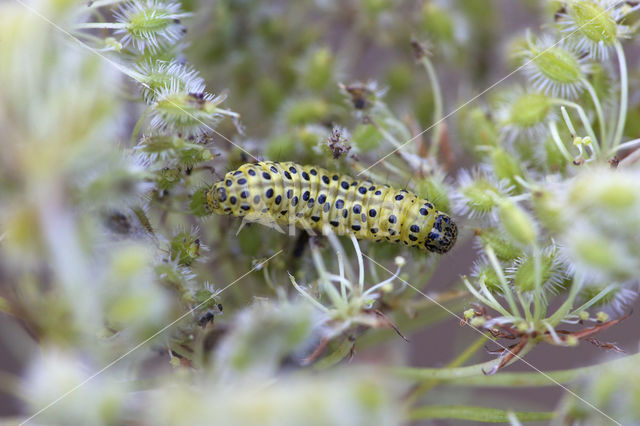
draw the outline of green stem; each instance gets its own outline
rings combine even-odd
[[[564,106],[573,108],[577,111],[583,125],[589,137],[592,139],[595,153],[598,155],[600,151],[600,146],[597,138],[583,108],[579,105],[573,102],[562,99],[554,99],[553,103]],[[571,130],[574,134],[574,136],[579,136],[575,132],[573,125],[568,123],[571,128]]]
[[[636,354],[606,362],[589,366],[570,369],[546,371],[544,375],[537,372],[503,372],[490,376],[480,376],[457,378],[446,380],[446,385],[452,386],[469,387],[498,387],[509,388],[532,387],[541,387],[556,386],[557,383],[566,384],[573,382],[582,377],[592,377],[602,371],[614,366],[623,368],[627,365],[630,367],[640,362],[640,352]]]
[[[75,26],[76,29],[122,29],[126,28],[127,24],[123,23],[103,22],[89,22],[87,23],[81,23]]]
[[[616,284],[611,284],[602,290],[595,296],[578,308],[571,313],[576,314],[589,308],[607,295],[614,289],[619,286]]]
[[[550,316],[547,321],[550,325],[554,327],[558,325],[562,319],[566,317],[571,310],[573,306],[574,301],[582,287],[584,280],[582,276],[576,273],[573,278],[572,283],[569,294],[567,298],[562,305],[558,308],[554,314]]]
[[[626,61],[624,50],[620,42],[616,40],[615,47],[620,69],[620,109],[614,137],[611,142],[612,144],[611,148],[615,150],[620,143],[624,132],[626,120],[628,104],[628,77]]]
[[[542,276],[541,253],[536,243],[533,250],[534,262],[534,279],[535,283],[534,300],[534,319],[538,320],[544,318],[546,309],[543,305],[543,293],[544,289],[542,287]]]
[[[513,293],[506,280],[503,269],[498,260],[492,247],[487,245],[484,248],[488,258],[491,264],[497,275],[502,289],[505,297],[506,298],[511,310],[511,316],[520,317],[520,312],[514,298]]]
[[[573,158],[566,148],[559,135],[555,121],[549,123],[550,132],[552,139],[563,156],[569,163],[573,163]]]
[[[487,339],[485,336],[480,337],[474,342],[451,362],[447,366],[447,368],[455,368],[460,366],[463,364],[484,345]],[[420,396],[438,384],[439,380],[429,379],[419,384],[407,398],[405,402],[405,407],[410,408]]]
[[[318,271],[320,283],[324,292],[329,298],[331,302],[338,310],[343,311],[347,309],[348,302],[344,299],[343,299],[327,276],[327,272],[318,249],[316,247],[312,247],[311,251],[313,260],[317,271]]]
[[[410,380],[423,381],[430,380],[446,380],[463,379],[476,376],[489,377],[484,373],[489,371],[502,361],[501,357],[486,362],[463,367],[451,368],[424,368],[402,367],[392,367],[391,372],[403,378]],[[509,365],[523,357],[536,346],[533,344],[528,344],[523,348],[521,352],[508,363]],[[488,341],[491,339],[485,336]]]
[[[432,87],[434,100],[434,107],[433,122],[436,123],[433,137],[429,152],[430,157],[435,157],[438,153],[442,130],[443,100],[440,86],[436,71],[431,62],[426,56],[422,56],[421,61],[427,72],[430,83]]]
[[[126,0],[96,0],[98,1],[94,1],[87,7],[92,8],[98,8],[109,5],[121,3],[125,1]]]
[[[604,120],[604,116],[600,100],[599,99],[595,90],[589,81],[585,77],[581,80],[583,84],[589,93],[593,101],[600,128],[600,137],[599,144],[603,147],[606,142],[606,123]]]
[[[443,419],[452,419],[494,423],[510,423],[515,419],[522,422],[535,421],[545,421],[553,419],[555,414],[554,412],[519,412],[476,406],[452,405],[448,406],[426,406],[416,409],[409,413],[408,420]]]
[[[354,344],[348,337],[343,339],[343,340],[335,350],[328,355],[324,357],[318,361],[313,365],[313,369],[318,371],[327,369],[334,366],[340,362],[348,356],[351,352],[352,348]]]
[[[146,118],[148,109],[146,109],[141,115],[137,122],[136,123],[132,131],[131,138],[131,146],[135,146],[137,143],[138,139],[138,135],[140,132],[142,125]]]

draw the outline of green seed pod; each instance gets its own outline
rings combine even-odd
[[[202,217],[210,214],[210,212],[208,211],[206,198],[207,188],[204,187],[199,189],[191,196],[190,205],[190,213],[198,217]]]
[[[559,172],[564,170],[569,162],[566,160],[560,151],[551,137],[547,137],[545,141],[544,146],[544,156],[545,160],[542,164],[548,171],[555,172]]]
[[[464,110],[460,111],[461,117],[459,123],[458,130],[461,135],[461,140],[467,150],[473,155],[478,155],[477,146],[495,146],[499,140],[500,136],[495,124],[489,117],[487,113],[479,106],[468,111]]]
[[[580,67],[577,57],[567,50],[559,47],[552,47],[544,50],[540,49],[532,49],[532,53],[534,57],[533,62],[540,73],[551,81],[560,84],[577,84],[584,76]]]
[[[333,71],[334,59],[331,52],[328,48],[321,48],[312,54],[308,61],[303,79],[307,86],[314,91],[319,91],[331,84]]]
[[[592,42],[607,45],[612,45],[617,39],[617,25],[615,20],[609,11],[595,1],[572,1],[569,6],[568,13],[573,19],[578,32]]]
[[[467,214],[472,216],[489,214],[499,203],[503,196],[501,189],[482,176],[478,176],[472,179],[472,176],[462,175],[461,180],[461,185],[459,190],[458,209],[462,214]]]
[[[170,240],[170,256],[173,261],[177,261],[179,265],[189,266],[200,257],[201,244],[198,236],[194,230],[190,232],[184,231],[177,234]]]
[[[524,56],[529,60],[525,66],[525,71],[529,76],[535,89],[551,96],[558,96],[576,98],[583,89],[582,81],[585,77],[584,67],[576,54],[570,50],[554,43],[548,38],[536,43],[530,42]]]
[[[545,121],[551,111],[552,107],[551,98],[541,93],[523,93],[515,99],[511,105],[507,122],[524,129],[535,126]]]
[[[519,259],[511,269],[510,277],[514,286],[521,292],[528,292],[534,290],[536,286],[535,261],[532,256],[528,256],[522,259]],[[540,258],[540,284],[544,287],[550,284],[556,284],[562,280],[557,279],[557,272],[555,267],[553,255],[544,253]]]
[[[562,203],[552,192],[545,189],[537,189],[532,192],[532,202],[534,210],[538,218],[545,227],[554,232],[560,231],[564,228],[566,216],[565,211],[565,207]]]
[[[640,182],[638,182],[634,174],[629,174],[615,173],[603,170],[601,173],[584,173],[574,181],[574,184],[569,194],[569,201],[574,205],[586,209],[590,209],[593,207],[606,210],[623,212],[640,202]]]
[[[497,147],[491,150],[490,157],[494,172],[498,179],[502,180],[506,180],[512,185],[519,188],[520,184],[515,179],[516,176],[522,176],[522,172],[518,160],[505,150]]]
[[[174,168],[166,168],[158,171],[156,175],[156,185],[159,190],[167,190],[172,188],[181,181],[182,177],[182,170],[178,167]]]
[[[488,228],[484,229],[480,229],[476,230],[476,235],[480,240],[483,246],[490,246],[494,251],[499,260],[508,262],[513,260],[522,255],[521,249],[514,245],[509,239],[505,238],[499,230],[495,228]]]
[[[286,117],[285,119],[287,126],[297,126],[305,124],[327,121],[330,110],[329,105],[321,99],[308,98],[298,100],[287,106]]]
[[[450,42],[454,40],[454,23],[450,13],[433,2],[425,2],[423,7],[421,16],[422,20],[422,24],[425,29],[432,38],[439,41]]]
[[[584,227],[573,230],[567,235],[565,244],[572,254],[572,259],[587,269],[596,272],[603,273],[613,278],[626,279],[632,279],[634,274],[629,271],[636,271],[638,267],[638,260],[636,255],[629,251],[624,242],[609,238],[609,236],[590,228]]]
[[[474,274],[478,282],[483,282],[489,291],[493,293],[501,293],[502,290],[498,276],[493,267],[485,264],[480,266]]]
[[[509,236],[516,242],[524,246],[528,246],[534,243],[537,238],[537,231],[536,226],[533,220],[527,212],[509,199],[503,199],[499,205],[498,215],[502,226]]]

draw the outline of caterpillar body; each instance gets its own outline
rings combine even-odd
[[[330,226],[337,235],[353,234],[358,239],[395,242],[442,254],[450,250],[457,238],[457,227],[449,216],[435,209],[433,204],[404,189],[400,190],[366,181],[358,181],[349,176],[337,174],[315,166],[304,166],[291,162],[258,162],[243,165],[236,170],[226,174],[223,180],[215,183],[205,191],[207,210],[212,213],[233,215],[252,222],[259,222],[277,227],[291,225],[310,231],[322,232],[324,226]]]

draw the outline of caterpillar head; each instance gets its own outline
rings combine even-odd
[[[219,202],[215,194],[214,193],[216,189],[216,188],[215,184],[214,186],[207,190],[206,193],[206,204],[205,202],[206,207],[209,212],[216,212],[219,208],[220,207]]]
[[[458,232],[456,224],[453,221],[448,215],[439,212],[436,217],[425,246],[428,250],[439,254],[443,254],[447,252],[452,248],[456,241]]]

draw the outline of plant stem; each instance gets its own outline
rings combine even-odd
[[[81,23],[76,25],[75,29],[121,29],[126,28],[127,24],[123,23],[105,22],[89,22],[87,23]]]
[[[442,130],[443,100],[440,86],[436,71],[428,57],[422,55],[421,62],[427,72],[430,83],[433,91],[434,103],[433,123],[437,123],[434,129],[432,141],[429,151],[429,157],[436,157],[438,153]]]
[[[555,121],[549,123],[550,132],[552,139],[563,156],[569,163],[572,163],[573,159],[571,155],[566,148],[559,135]]]
[[[450,419],[467,420],[480,422],[503,423],[510,423],[515,415],[516,420],[525,422],[530,421],[544,421],[554,419],[555,412],[517,412],[477,406],[467,406],[459,405],[443,406],[433,405],[421,407],[409,413],[408,420],[441,419]]]
[[[582,82],[585,87],[589,93],[593,101],[600,128],[600,145],[603,146],[606,144],[606,124],[600,100],[599,99],[595,90],[589,81],[584,77]]]
[[[564,106],[573,108],[577,111],[583,125],[588,135],[592,140],[596,154],[599,154],[600,150],[600,147],[598,139],[596,136],[583,108],[579,105],[573,102],[562,99],[554,99],[553,103]],[[570,131],[574,133],[574,136],[577,136],[575,129],[569,119],[567,125],[570,126]],[[568,117],[564,113],[563,116]]]
[[[557,386],[557,382],[561,384],[566,384],[574,381],[582,377],[588,377],[596,375],[597,373],[614,365],[622,368],[626,365],[631,366],[636,365],[640,360],[640,352],[636,354],[589,366],[563,370],[557,370],[547,371],[544,375],[537,372],[500,372],[500,374],[489,376],[478,376],[449,379],[444,379],[447,385],[453,386],[474,387],[501,387],[505,388],[538,387]]]
[[[448,364],[446,368],[455,368],[460,366],[464,363],[484,345],[487,338],[483,335],[464,350],[461,354]],[[435,379],[428,379],[417,386],[406,399],[405,406],[408,410],[420,396],[438,384],[440,382]]]
[[[430,379],[445,380],[463,379],[478,376],[487,377],[484,372],[489,371],[501,362],[500,357],[486,362],[463,367],[451,368],[424,368],[402,367],[397,367],[390,369],[393,373],[403,378],[411,380],[422,381]],[[535,345],[529,344],[524,347],[520,353],[509,362],[510,364],[518,360],[528,353]],[[486,340],[491,340],[487,336]]]
[[[491,264],[497,275],[503,291],[505,298],[506,298],[511,310],[511,316],[519,317],[520,313],[512,292],[506,280],[502,267],[499,262],[492,247],[487,245],[484,248],[488,258]]]
[[[620,143],[624,132],[628,105],[628,77],[626,61],[624,50],[620,42],[616,40],[615,47],[619,63],[620,73],[620,108],[615,134],[611,142],[612,143],[611,148],[615,150]]]

